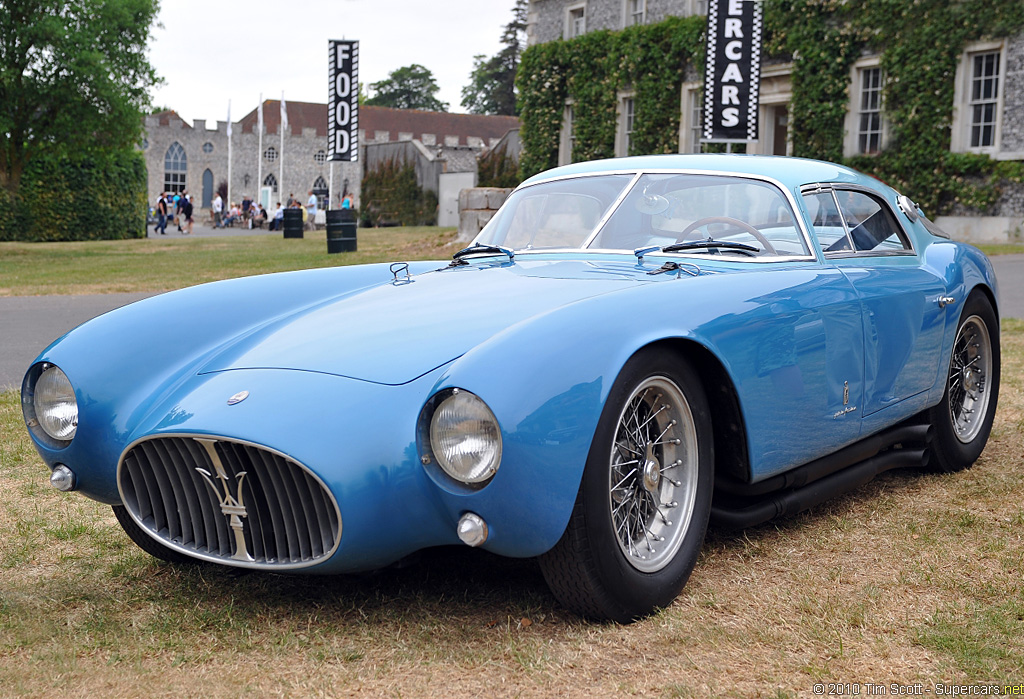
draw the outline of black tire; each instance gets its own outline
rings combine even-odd
[[[135,544],[154,557],[174,564],[195,564],[199,561],[163,545],[158,542],[145,532],[135,521],[123,505],[113,505],[112,508],[116,518],[124,531]]]
[[[677,356],[663,349],[644,350],[630,359],[614,383],[598,423],[571,518],[560,541],[539,560],[544,577],[557,600],[571,611],[592,619],[628,623],[671,604],[689,579],[703,543],[709,518],[714,477],[714,461],[711,418],[706,396],[696,372]]]
[[[997,405],[1000,374],[999,326],[993,307],[984,293],[976,289],[968,298],[961,312],[945,382],[946,384],[941,402],[928,411],[928,422],[934,427],[928,467],[936,472],[952,472],[969,468],[979,457],[989,437]]]

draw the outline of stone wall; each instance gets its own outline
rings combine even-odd
[[[1006,64],[1005,71],[1003,117],[1001,133],[1001,151],[1015,154],[1019,158],[1024,158],[1024,33],[1015,37],[1008,39],[1005,54]]]
[[[467,243],[473,240],[504,202],[512,190],[503,188],[474,188],[462,190],[459,194],[459,225],[457,241],[463,243]]]
[[[569,6],[579,6],[579,0],[530,0],[527,19],[527,45],[543,43],[563,38],[566,24],[566,11]],[[626,21],[626,0],[586,0],[585,9],[586,31],[623,29]],[[706,3],[701,0],[646,0],[645,23],[650,24],[658,22],[670,16],[688,16],[696,12],[702,14]]]
[[[327,138],[318,136],[315,129],[304,129],[301,134],[286,130],[282,161],[280,136],[276,133],[264,134],[261,151],[258,133],[244,133],[238,124],[233,124],[230,198],[239,203],[245,194],[254,199],[258,196],[260,183],[272,175],[277,187],[271,193],[270,208],[293,193],[304,202],[319,177],[329,185],[331,181],[331,165],[329,161],[318,162],[317,153],[327,150]],[[226,121],[217,121],[215,129],[208,129],[205,120],[197,120],[191,126],[175,115],[165,114],[147,117],[144,150],[148,172],[148,197],[151,204],[164,188],[165,158],[169,148],[176,142],[184,148],[187,164],[185,188],[194,196],[197,207],[203,206],[203,173],[211,171],[213,191],[228,178],[228,142]],[[358,204],[362,172],[362,163],[334,162],[334,185],[332,206],[339,206],[345,186]],[[265,157],[271,148],[276,157],[273,161]]]

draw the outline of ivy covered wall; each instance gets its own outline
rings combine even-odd
[[[557,165],[559,139],[566,102],[573,102],[575,144],[572,158],[575,162],[614,156],[618,120],[617,107],[620,92],[634,91],[635,119],[631,142],[631,154],[677,153],[680,113],[680,90],[688,63],[703,65],[703,38],[705,23],[704,17],[668,18],[658,24],[633,26],[619,32],[595,31],[569,41],[555,41],[530,47],[524,52],[517,77],[520,99],[522,151],[519,172],[524,178]]]
[[[1024,183],[1024,162],[993,160],[984,155],[950,153],[956,69],[967,43],[991,37],[1014,36],[1024,31],[1024,1],[1009,0],[764,0],[767,55],[792,61],[792,101],[789,112],[793,155],[842,162],[851,66],[861,55],[879,55],[884,76],[883,101],[889,136],[885,152],[847,159],[846,163],[880,178],[917,200],[928,213],[936,215],[966,208],[981,212],[995,203],[1005,182]],[[619,92],[635,91],[635,119],[631,153],[677,152],[681,89],[687,66],[703,74],[704,17],[670,18],[658,24],[631,27],[619,32],[597,31],[572,40],[535,45],[525,51],[516,83],[520,91],[523,150],[519,173],[525,177],[556,165],[562,121],[567,100],[574,104],[574,161],[614,156]]]

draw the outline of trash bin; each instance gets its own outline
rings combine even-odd
[[[335,209],[326,212],[326,226],[327,250],[329,254],[343,252],[352,252],[357,250],[357,224],[351,209]]]
[[[285,239],[290,238],[303,238],[303,231],[302,210],[298,208],[288,208],[283,211],[283,236]]]

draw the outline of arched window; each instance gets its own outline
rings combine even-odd
[[[277,195],[278,187],[276,176],[272,173],[267,175],[263,182],[263,186],[271,188],[273,193]]]
[[[165,155],[165,167],[164,190],[168,192],[183,192],[186,186],[187,158],[186,154],[180,143],[174,142],[168,149]]]
[[[316,163],[321,164],[325,163],[327,159],[327,154],[322,150],[318,150],[314,155],[314,159]]]
[[[328,204],[327,199],[329,193],[328,184],[322,176],[318,176],[312,186],[312,190],[318,201],[318,209],[326,209]]]
[[[275,162],[278,156],[277,151],[272,145],[265,150],[264,154],[264,158],[269,162]]]

